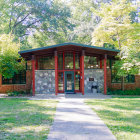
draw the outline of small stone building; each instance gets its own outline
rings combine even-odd
[[[32,95],[39,94],[49,94],[70,93],[79,93],[84,94],[92,92],[93,83],[96,83],[96,88],[98,92],[105,94],[107,93],[107,88],[117,89],[121,89],[121,78],[116,75],[116,72],[113,66],[114,60],[115,62],[115,57],[119,51],[119,50],[110,49],[102,47],[91,46],[82,44],[72,43],[65,43],[56,45],[33,49],[29,50],[21,51],[19,53],[27,62],[26,67],[26,71],[15,75],[12,79],[5,79],[0,75],[0,92],[3,93],[8,91],[19,90],[25,90],[34,94]],[[134,89],[140,86],[140,75],[133,76],[135,75],[129,75],[125,77],[125,89]]]

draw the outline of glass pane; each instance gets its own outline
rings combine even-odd
[[[38,59],[38,68],[39,70],[50,69],[55,69],[54,56],[50,56],[46,57],[45,56]]]
[[[130,83],[134,83],[135,81],[135,76],[133,75],[127,75],[126,78],[127,79],[126,82]]]
[[[10,79],[5,79],[3,76],[2,79],[2,84],[12,84],[12,78]]]
[[[85,64],[85,68],[88,69],[99,68],[98,59],[97,57],[91,56],[85,56],[85,60],[84,58]]]
[[[59,72],[58,75],[58,90],[61,90],[59,91],[63,90],[63,72]]]
[[[65,53],[65,69],[73,69],[73,53]]]
[[[21,84],[25,84],[26,82],[26,72],[22,72],[20,76],[20,80]]]
[[[20,82],[20,74],[15,74],[15,76],[13,78],[13,83],[15,84],[19,84]]]
[[[75,69],[80,69],[80,59],[79,54],[75,54]]]
[[[80,71],[76,71],[78,72],[75,72],[75,90],[80,90]]]
[[[133,75],[129,75],[129,81],[130,83],[134,83],[135,81],[135,76]]]
[[[72,90],[72,74],[67,74],[67,90]]]
[[[3,81],[2,80],[2,84],[25,84],[26,82],[26,71],[21,71],[23,72],[19,72],[18,74],[15,74],[13,78],[9,79],[4,79],[4,77],[2,77]]]
[[[58,57],[58,69],[61,70],[63,69],[63,54],[59,54]]]

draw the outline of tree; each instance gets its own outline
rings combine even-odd
[[[19,57],[21,56],[18,54],[20,43],[17,43],[13,42],[14,37],[10,34],[6,35],[8,34],[4,34],[0,36],[0,73],[4,78],[8,78],[8,79],[13,77],[15,73],[17,73],[21,70],[25,69],[25,63],[23,59]]]
[[[65,32],[68,30],[66,29],[71,29],[71,25],[68,19],[70,16],[70,11],[68,7],[67,7],[62,3],[56,0],[29,0],[1,0],[0,3],[0,14],[1,18],[0,23],[0,32],[1,34],[5,33],[6,34],[10,34],[8,33],[14,34],[16,40],[21,40],[22,45],[22,49],[25,49],[27,43],[28,36],[29,36],[37,32],[43,33],[49,36],[49,40],[53,35],[54,37],[54,32],[56,33],[61,32]]]
[[[138,74],[139,72],[140,66],[139,62],[140,62],[139,56],[140,50],[139,51],[140,41],[139,43],[140,38],[139,34],[140,30],[140,23],[135,23],[134,20],[132,22],[132,17],[131,12],[136,11],[137,7],[135,6],[130,2],[126,0],[114,0],[109,3],[104,4],[103,3],[98,11],[94,9],[92,10],[97,13],[98,16],[100,16],[101,20],[97,27],[94,31],[92,35],[92,44],[94,45],[103,46],[104,43],[108,43],[114,45],[115,47],[116,48],[121,50],[119,57],[121,61],[118,61],[115,66],[118,67],[118,75],[122,75],[122,89],[124,89],[123,82],[124,77],[127,73],[134,74]]]
[[[97,16],[93,13],[91,9],[93,8],[98,9],[100,5],[101,2],[104,2],[104,0],[99,1],[87,0],[72,0],[68,2],[69,7],[70,6],[72,13],[71,22],[75,25],[73,31],[72,30],[69,34],[69,39],[73,41],[78,43],[82,43],[91,45],[92,33],[94,30],[94,29],[99,22],[100,20],[99,16]]]

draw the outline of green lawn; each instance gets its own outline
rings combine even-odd
[[[35,100],[21,99],[16,98],[14,99],[6,98],[8,99],[2,98],[4,99],[0,99],[0,140],[6,140],[4,139],[13,140],[42,140],[46,139],[49,131],[50,125],[52,124],[54,116],[55,110],[56,112],[56,107],[57,101],[51,100]]]
[[[114,135],[115,135],[118,140],[140,140],[140,98],[138,98],[132,97],[134,98],[128,97],[121,97],[119,98],[115,98],[99,100],[94,99],[86,100],[86,103],[91,106],[92,109],[96,112],[110,129]]]

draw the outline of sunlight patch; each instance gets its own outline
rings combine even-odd
[[[20,127],[16,127],[10,130],[7,130],[8,132],[13,133],[21,133],[31,131],[33,131],[37,133],[42,131],[46,131],[50,128],[49,127],[48,125],[41,125],[39,126],[28,126]]]

